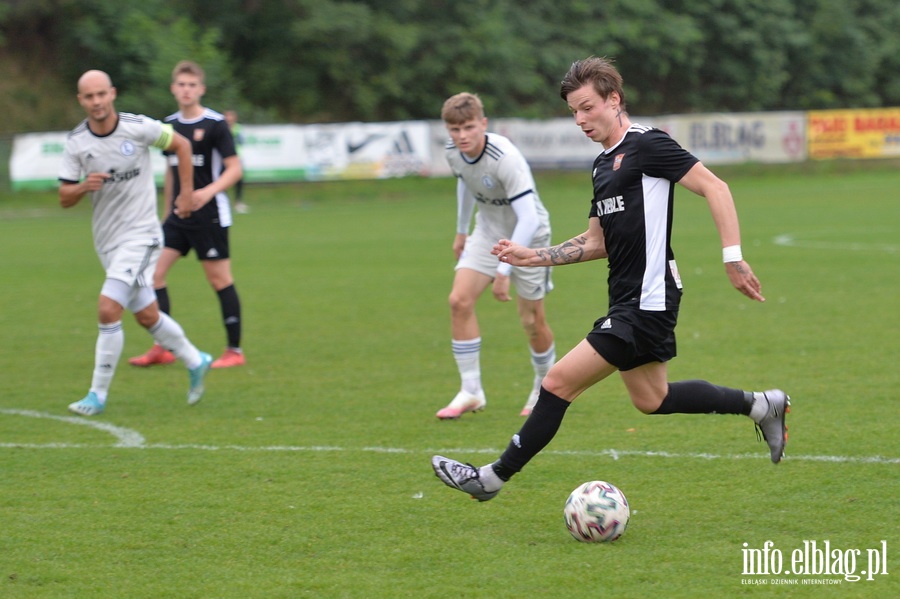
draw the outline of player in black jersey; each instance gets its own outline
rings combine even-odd
[[[587,232],[550,248],[533,249],[502,239],[492,251],[501,261],[517,266],[555,266],[608,258],[609,312],[597,320],[586,338],[555,364],[545,376],[534,411],[496,462],[479,468],[437,455],[431,461],[436,474],[445,483],[483,501],[493,498],[504,484],[553,439],[571,402],[591,386],[618,371],[636,408],[647,414],[697,413],[742,414],[752,418],[768,443],[772,463],[781,461],[786,440],[785,414],[790,403],[784,391],[747,392],[697,380],[668,382],[666,362],[676,355],[674,330],[681,296],[681,282],[670,243],[675,182],[706,198],[722,243],[724,268],[733,286],[752,300],[763,301],[758,280],[741,254],[738,218],[729,186],[663,132],[631,123],[627,113],[621,76],[609,60],[593,57],[574,63],[563,80],[560,92],[585,135],[605,148],[594,162],[592,199]]]
[[[154,285],[161,310],[169,314],[171,308],[166,279],[169,269],[193,248],[208,279],[218,297],[228,344],[223,355],[212,363],[212,368],[224,368],[244,365],[245,359],[241,346],[241,306],[232,275],[228,232],[233,220],[227,192],[242,176],[242,167],[229,126],[223,115],[202,105],[201,100],[205,92],[204,73],[200,66],[190,61],[181,61],[174,68],[171,89],[180,110],[164,119],[192,143],[194,170],[194,212],[189,219],[176,218],[172,213],[172,199],[179,194],[179,181],[173,176],[178,162],[177,156],[166,152],[169,168],[166,172],[164,190],[166,220],[164,224],[165,247],[156,269]],[[146,354],[129,359],[131,365],[144,366],[171,363],[173,356],[163,348],[154,345]]]

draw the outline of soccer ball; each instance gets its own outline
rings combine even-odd
[[[630,510],[628,502],[622,491],[615,486],[605,481],[590,481],[582,484],[569,495],[564,508],[565,524],[571,535],[577,540],[583,542],[613,542],[624,533],[630,518]]]

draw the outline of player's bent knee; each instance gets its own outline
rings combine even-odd
[[[134,314],[136,321],[144,328],[148,329],[159,321],[159,312],[158,307],[154,304]]]
[[[652,414],[657,411],[662,403],[663,398],[649,397],[640,397],[632,396],[631,399],[634,406],[640,411],[645,414]]]
[[[565,377],[554,371],[552,367],[542,380],[541,386],[558,397],[565,398],[571,397],[573,392]]]
[[[98,322],[105,324],[117,322],[121,319],[123,311],[120,307],[110,305],[105,307],[102,303],[98,311]]]

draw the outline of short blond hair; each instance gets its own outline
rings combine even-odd
[[[479,97],[475,94],[467,92],[462,92],[448,98],[444,103],[441,114],[442,119],[446,124],[456,125],[464,123],[474,119],[483,119],[485,115],[482,102]]]
[[[180,74],[187,74],[195,76],[200,79],[201,83],[205,82],[205,73],[201,66],[193,61],[183,60],[176,64],[172,72],[172,78],[173,82]]]

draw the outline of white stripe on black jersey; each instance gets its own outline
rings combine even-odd
[[[165,122],[172,124],[175,130],[191,142],[194,165],[194,189],[200,189],[218,180],[224,168],[224,159],[237,154],[232,135],[223,115],[209,108],[204,108],[203,114],[194,119],[185,119],[180,111],[166,117]],[[223,191],[187,219],[169,218],[169,224],[189,228],[213,225],[228,227],[233,223],[227,194]],[[177,154],[166,153],[173,178],[173,198],[178,196],[180,186],[180,181],[177,171]]]
[[[681,292],[671,244],[672,210],[675,184],[698,162],[697,158],[682,148],[667,134],[660,130],[633,124],[619,143],[600,154],[595,161],[592,175],[594,191],[590,216],[600,218],[609,257],[609,305],[630,305],[645,310],[657,311],[678,309]]]

